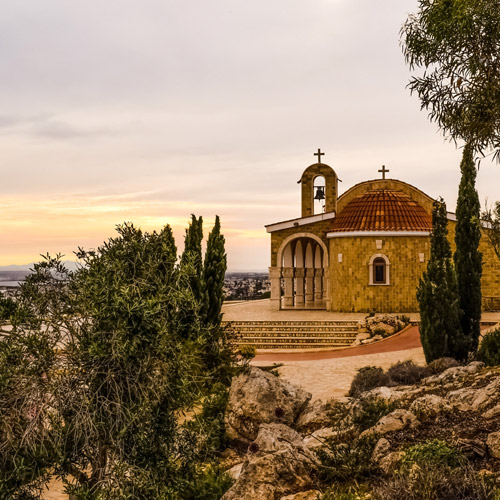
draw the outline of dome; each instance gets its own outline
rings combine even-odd
[[[432,231],[432,218],[422,207],[403,192],[386,189],[374,189],[366,192],[350,201],[334,220],[330,231],[335,232],[365,231]]]

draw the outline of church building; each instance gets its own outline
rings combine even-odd
[[[419,280],[426,268],[430,253],[431,214],[434,200],[416,187],[399,180],[386,179],[387,169],[381,168],[382,179],[371,180],[355,185],[339,196],[337,175],[333,169],[321,161],[322,152],[317,150],[318,162],[306,168],[298,182],[302,186],[301,217],[268,225],[266,229],[271,235],[271,309],[323,309],[339,312],[409,312],[418,311],[416,292]],[[500,263],[483,234],[480,245],[483,256],[482,294],[484,308],[500,297]],[[448,213],[449,240],[454,251],[455,214]]]

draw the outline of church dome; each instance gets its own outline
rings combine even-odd
[[[334,220],[331,230],[332,232],[367,231],[432,231],[432,217],[417,203],[405,193],[388,189],[375,189],[366,192],[350,201]]]

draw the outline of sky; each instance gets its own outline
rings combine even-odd
[[[191,212],[204,217],[206,235],[219,214],[225,236],[229,271],[266,271],[270,257],[270,238],[263,225],[300,216],[300,185],[296,184],[306,166],[316,162],[313,153],[320,147],[326,154],[321,160],[333,167],[341,180],[340,193],[359,182],[379,177],[382,163],[391,171],[387,176],[413,184],[431,196],[443,196],[450,211],[456,207],[461,151],[446,141],[406,87],[410,77],[400,47],[399,30],[410,12],[416,12],[418,0],[175,0],[87,0],[83,2],[24,0],[4,0],[0,25],[0,265],[24,264],[38,260],[39,254],[60,252],[71,260],[77,247],[94,248],[113,235],[116,225],[128,220],[149,231],[171,224],[180,250]],[[500,166],[483,159],[477,181],[480,200],[499,200]]]

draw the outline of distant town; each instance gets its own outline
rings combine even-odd
[[[267,272],[227,272],[225,277],[224,292],[226,301],[258,300],[259,299],[269,298],[270,294],[270,280]],[[30,273],[28,270],[0,270],[0,294],[5,295],[13,294]]]

